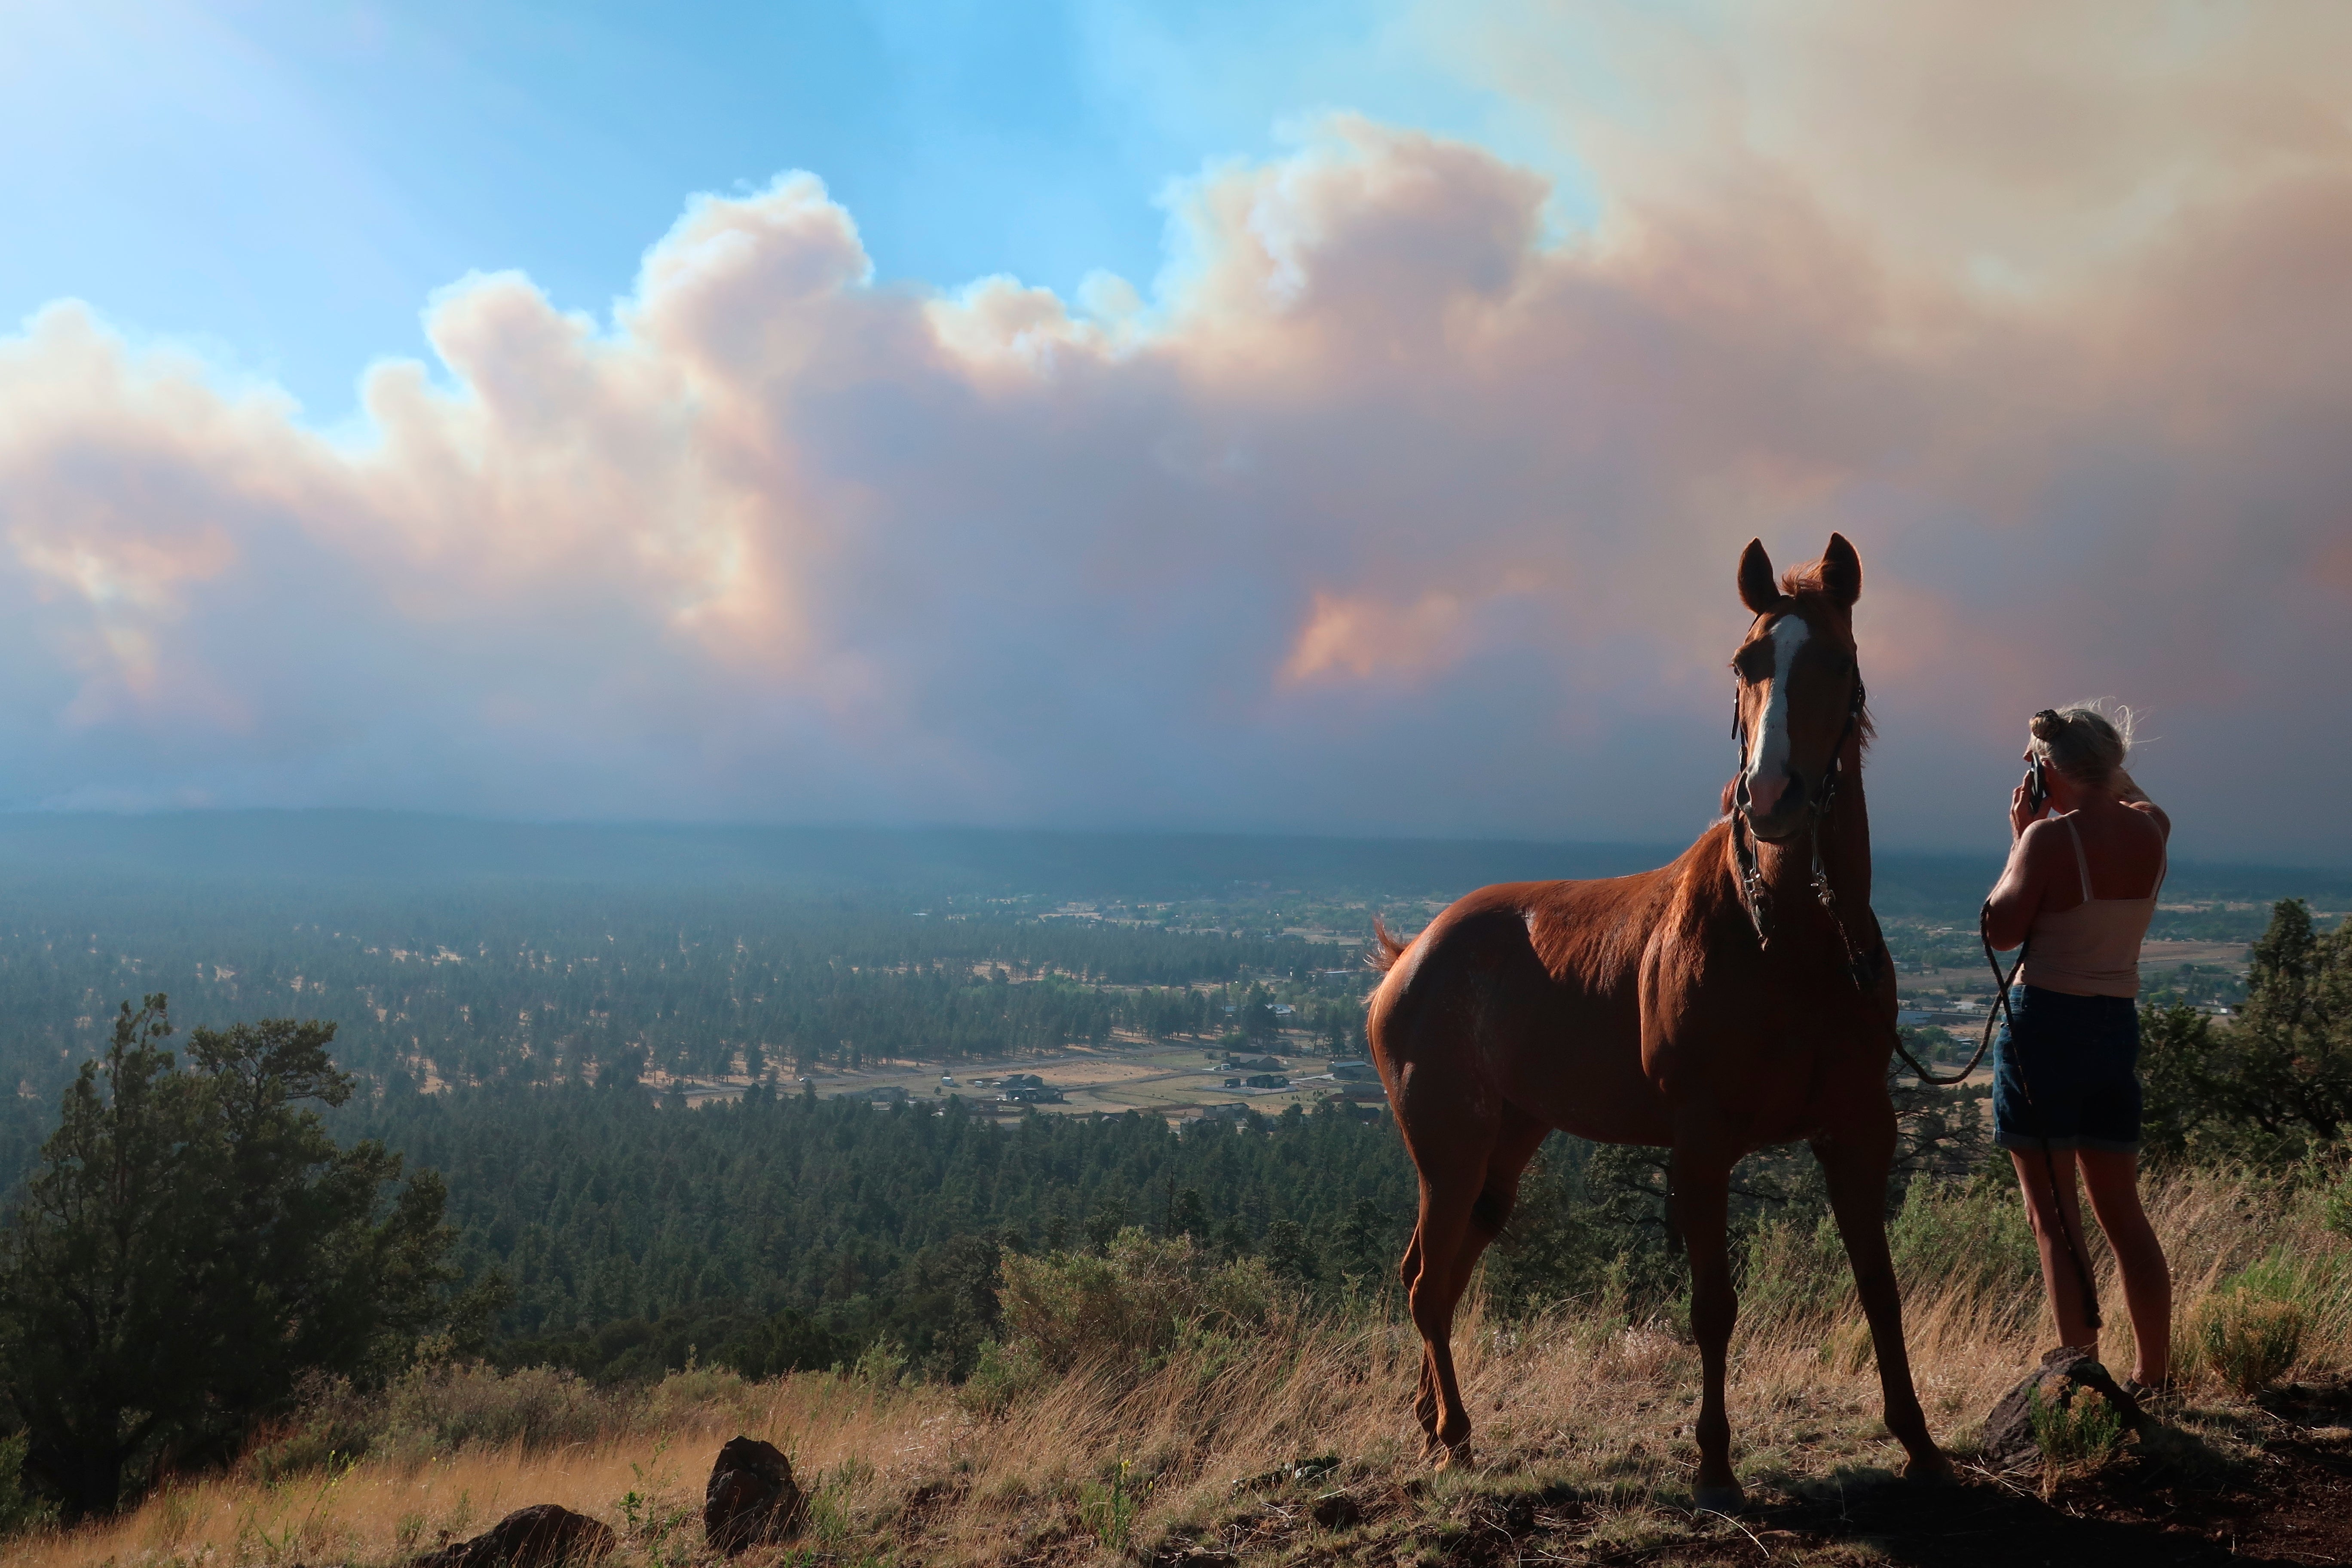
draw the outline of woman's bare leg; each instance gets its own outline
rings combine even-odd
[[[2063,1345],[2095,1349],[2097,1335],[2090,1325],[2081,1283],[2059,1226],[2062,1220],[2052,1205],[2051,1165],[2041,1150],[2011,1150],[2038,1247],[2044,1283]],[[2050,1152],[2048,1161],[2054,1163],[2060,1204],[2063,1205],[2063,1219],[2087,1267],[2089,1258],[2077,1188],[2075,1151],[2060,1149]]]
[[[2085,1149],[2079,1152],[2079,1161],[2095,1215],[2116,1257],[2132,1322],[2136,1352],[2135,1381],[2150,1387],[2160,1386],[2168,1376],[2172,1299],[2168,1267],[2159,1242],[2141,1204],[2137,1183],[2137,1157],[2135,1153]]]

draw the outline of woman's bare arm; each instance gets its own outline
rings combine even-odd
[[[2013,951],[2023,942],[2042,902],[2046,857],[2041,847],[2050,829],[2048,823],[2035,822],[2025,826],[2014,841],[2007,867],[1986,902],[1985,931],[1996,950]]]

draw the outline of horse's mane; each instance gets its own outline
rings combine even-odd
[[[1367,965],[1376,971],[1383,973],[1390,970],[1411,944],[1411,939],[1397,937],[1388,931],[1381,917],[1374,914],[1374,947],[1367,952],[1365,958]]]

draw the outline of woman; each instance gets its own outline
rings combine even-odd
[[[2147,1390],[2165,1386],[2168,1373],[2171,1291],[2167,1260],[2139,1201],[2137,1181],[2141,1093],[2137,1072],[2138,955],[2166,870],[2169,820],[2125,772],[2131,713],[2121,710],[2122,729],[2094,706],[2034,714],[2025,759],[2032,766],[2011,798],[2011,855],[1985,910],[1988,936],[2000,950],[2027,944],[2020,988],[1997,1046],[1994,1101],[1996,1142],[2011,1152],[2038,1242],[2044,1282],[2063,1344],[2095,1349],[2081,1271],[2090,1264],[2077,1195],[2077,1168],[2120,1267],[2137,1352],[2131,1381]],[[2048,795],[2036,798],[2036,772]]]

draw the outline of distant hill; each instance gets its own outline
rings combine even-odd
[[[931,828],[512,823],[391,812],[320,810],[194,812],[155,815],[0,814],[0,874],[98,873],[417,882],[488,878],[671,885],[786,884],[803,890],[906,889],[1135,897],[1213,894],[1231,886],[1422,892],[1522,878],[1612,876],[1659,865],[1679,847],[1594,844]]]
[[[754,886],[798,893],[890,890],[1133,898],[1205,897],[1298,889],[1328,896],[1452,896],[1491,881],[1617,876],[1664,864],[1683,845],[936,828],[512,823],[394,812],[254,810],[142,815],[0,814],[0,880],[45,886],[115,878],[139,882],[322,882],[414,889],[484,881],[739,889]],[[2000,856],[1879,852],[1875,903],[1885,915],[1969,919],[2000,869]],[[2294,895],[2336,910],[2352,904],[2352,869],[2203,864],[2188,859],[2174,865],[2167,900],[2263,902]]]

